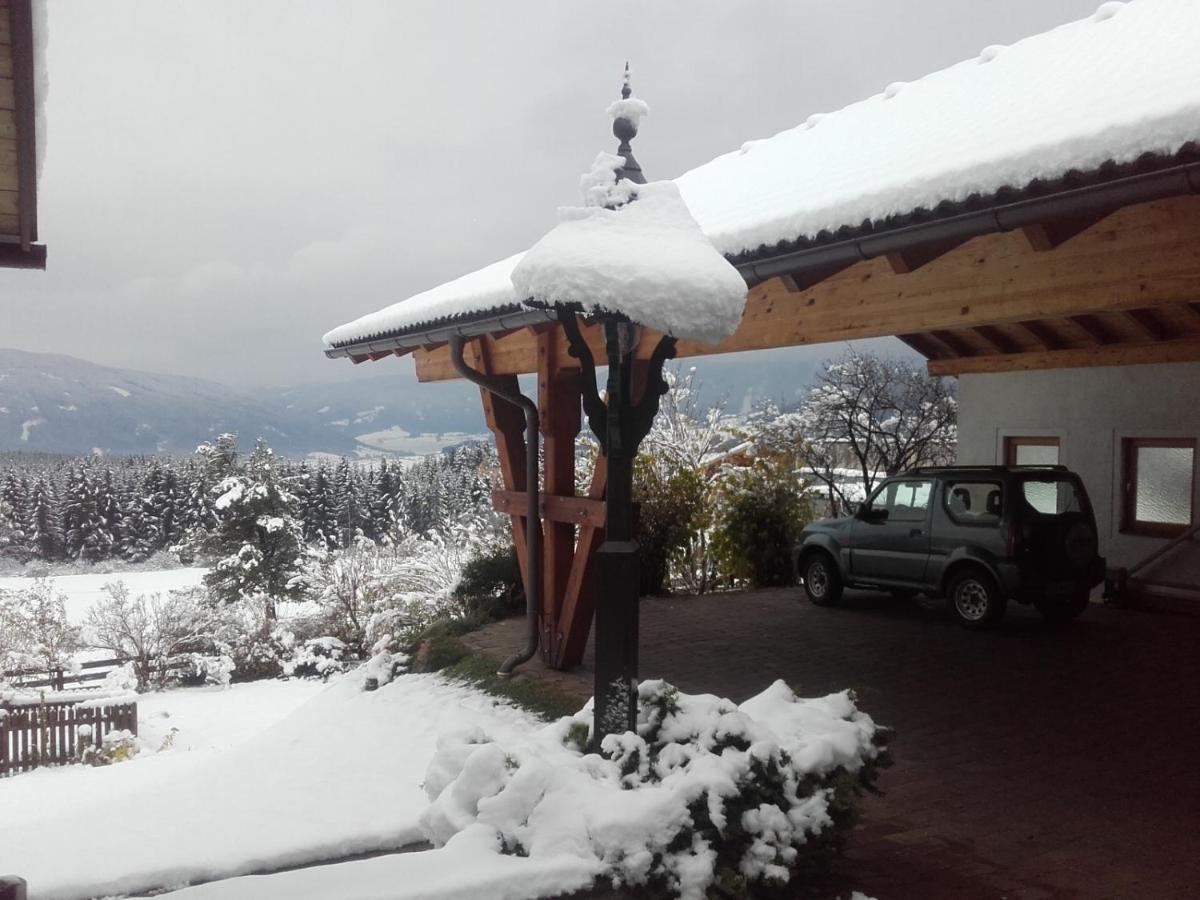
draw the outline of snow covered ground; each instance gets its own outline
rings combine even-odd
[[[88,609],[104,596],[103,585],[119,581],[124,582],[132,596],[143,594],[166,594],[170,591],[190,588],[199,585],[207,569],[194,567],[186,567],[154,571],[133,571],[63,575],[48,577],[55,589],[67,595],[66,606],[68,617],[73,624],[82,624],[86,617]],[[27,576],[0,577],[0,590],[21,590],[29,587],[34,579]]]
[[[178,726],[172,746],[159,753],[101,769],[75,767],[41,770],[0,781],[0,870],[27,878],[32,898],[81,898],[142,891],[399,847],[422,839],[417,819],[429,803],[420,786],[440,733],[478,726],[501,739],[513,739],[541,725],[534,717],[472,689],[428,675],[407,675],[373,693],[362,692],[360,673],[351,673],[328,685],[301,681],[256,683],[221,690],[199,689],[144,696],[138,709],[145,736],[164,736]],[[412,878],[441,867],[423,854]],[[502,860],[495,866],[512,870],[513,884],[526,884],[526,876]],[[442,864],[455,864],[440,850]],[[412,896],[428,896],[417,886]]]

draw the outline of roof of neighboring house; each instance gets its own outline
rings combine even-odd
[[[45,268],[45,246],[38,244],[37,199],[38,180],[45,148],[45,126],[44,105],[47,86],[46,65],[46,0],[0,0],[0,267]]]
[[[1200,126],[1200,53],[1195,53],[1195,35],[1200,34],[1200,4],[1193,0],[1133,0],[1104,3],[1092,16],[1002,47],[986,47],[978,56],[911,82],[888,85],[882,92],[836,112],[812,116],[796,127],[717,158],[675,179],[685,201],[707,237],[753,281],[766,276],[758,263],[778,257],[984,210],[1138,177],[1196,161]],[[509,323],[526,313],[508,278],[520,254],[332,330],[324,337],[331,356],[421,345],[452,331],[495,330],[493,316],[502,311]],[[1191,191],[1200,190],[1200,176],[1190,168],[1180,176]],[[982,230],[1010,228],[999,218]],[[854,247],[858,259],[878,254]]]

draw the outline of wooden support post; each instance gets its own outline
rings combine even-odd
[[[525,423],[521,410],[511,404],[498,399],[481,387],[480,393],[487,426],[494,436],[505,490],[524,492],[526,488],[526,452],[524,431]],[[514,544],[517,554],[527,596],[530,588],[527,578],[527,547],[524,515],[512,514],[511,519]],[[469,345],[466,357],[471,366],[483,374],[490,374],[489,360],[482,341],[474,340]],[[507,378],[512,389],[517,390],[517,377],[510,374]]]
[[[539,416],[543,440],[543,496],[548,498],[575,498],[575,444],[581,425],[581,390],[579,369],[560,367],[556,343],[563,340],[560,329],[546,329],[537,335]],[[561,624],[561,613],[575,554],[575,526],[568,522],[544,521],[542,609],[539,618],[540,650],[544,662],[552,666],[560,656],[560,648],[565,636]]]
[[[564,596],[560,617],[560,627],[563,637],[551,666],[557,669],[571,669],[582,662],[591,628],[596,604],[595,575],[595,555],[604,539],[604,528],[585,524],[580,530]],[[598,501],[604,499],[607,482],[607,457],[598,454],[588,495],[591,500]]]

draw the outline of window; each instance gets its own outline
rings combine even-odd
[[[1076,483],[1073,479],[1050,476],[1026,478],[1022,484],[1022,494],[1026,503],[1036,512],[1045,515],[1060,515],[1066,513],[1081,512],[1085,511],[1085,505]]]
[[[1006,465],[1055,465],[1059,463],[1060,441],[1058,437],[1006,437],[1004,443]]]
[[[1124,499],[1122,532],[1169,537],[1181,533],[1192,524],[1195,477],[1195,439],[1149,439],[1135,438],[1124,440]]]
[[[878,514],[880,519],[890,522],[925,522],[932,492],[932,481],[896,481],[883,486],[873,497],[870,506],[872,512]]]
[[[1002,486],[996,482],[961,481],[963,482],[947,482],[943,501],[946,509],[952,520],[959,524],[970,525],[995,525],[999,523],[1003,512],[1002,503]]]

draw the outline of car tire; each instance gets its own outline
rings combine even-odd
[[[832,606],[838,603],[841,598],[843,590],[843,582],[835,561],[828,553],[818,551],[810,554],[802,560],[801,574],[806,595],[813,604],[820,606]]]
[[[993,578],[983,569],[972,567],[954,573],[947,586],[946,596],[947,608],[950,614],[959,625],[972,630],[986,629],[995,625],[1004,616],[1007,600]]]
[[[1090,604],[1090,590],[1078,590],[1068,595],[1049,598],[1042,598],[1035,602],[1035,606],[1047,622],[1054,624],[1062,623],[1075,619],[1085,611]]]

